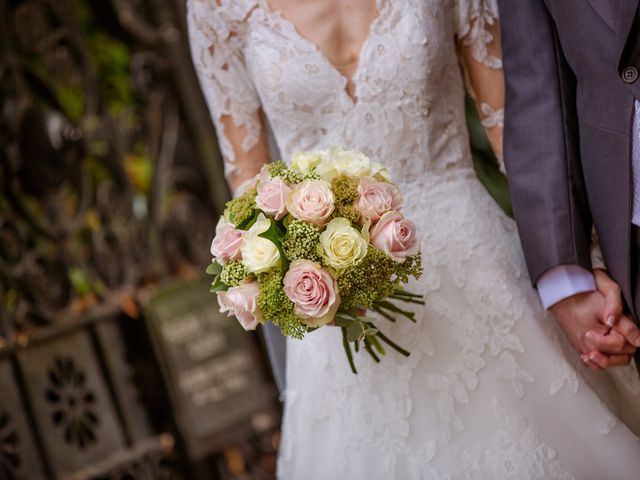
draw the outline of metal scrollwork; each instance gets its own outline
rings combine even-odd
[[[10,480],[18,478],[23,462],[19,452],[19,437],[17,432],[14,428],[9,413],[5,411],[0,411],[0,478]]]
[[[65,442],[76,446],[80,449],[84,449],[96,441],[95,428],[99,421],[98,414],[96,410],[96,398],[94,393],[87,385],[86,375],[71,357],[57,357],[48,372],[49,384],[46,393],[46,398],[51,408],[51,418],[54,425],[61,430]]]

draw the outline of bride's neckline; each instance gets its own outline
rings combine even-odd
[[[358,79],[364,67],[363,61],[368,53],[372,39],[375,35],[378,27],[385,15],[384,9],[391,3],[385,0],[374,0],[376,5],[377,14],[370,24],[367,35],[360,47],[357,59],[353,61],[357,63],[353,75],[349,76],[342,72],[338,66],[331,61],[329,57],[320,47],[317,43],[309,39],[300,32],[295,24],[283,15],[282,9],[273,9],[268,0],[261,0],[260,3],[268,16],[273,19],[281,23],[297,41],[306,46],[323,60],[331,70],[339,76],[343,82],[342,92],[350,102],[353,107],[358,104]],[[349,93],[349,84],[352,87],[353,95]]]

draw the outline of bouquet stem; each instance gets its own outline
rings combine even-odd
[[[353,373],[357,375],[357,371],[354,362],[350,344],[347,338],[347,331],[346,327],[342,327],[343,345],[350,367]]]
[[[366,350],[376,363],[380,363],[380,358],[378,357],[371,347],[371,342],[370,337],[365,337],[364,340],[364,345]]]
[[[376,335],[381,340],[399,353],[406,357],[410,356],[410,352],[409,352],[398,345],[392,341],[382,333],[379,330]]]

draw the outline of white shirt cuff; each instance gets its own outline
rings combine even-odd
[[[587,270],[577,265],[561,265],[548,270],[537,282],[538,293],[545,309],[547,309],[559,302],[569,297],[577,294],[596,290],[595,280],[593,274]]]

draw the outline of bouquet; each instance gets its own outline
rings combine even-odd
[[[285,336],[301,339],[311,331],[331,324],[341,329],[343,346],[352,371],[357,374],[352,354],[363,349],[378,363],[387,346],[406,356],[408,352],[383,334],[376,324],[383,319],[393,322],[400,316],[415,322],[414,313],[398,306],[395,302],[424,304],[421,296],[402,289],[411,277],[418,279],[423,271],[416,227],[400,213],[403,201],[401,192],[390,180],[387,170],[361,153],[334,147],[328,150],[299,152],[292,157],[290,166],[281,161],[265,165],[242,195],[228,202],[217,226],[211,249],[213,260],[206,272],[215,277],[210,291],[216,293],[220,311],[236,317],[245,330],[252,330],[269,320],[279,326]],[[376,312],[373,319],[368,312]]]

